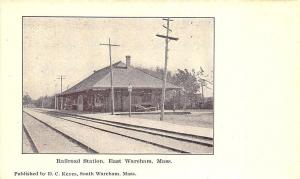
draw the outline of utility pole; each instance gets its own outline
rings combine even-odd
[[[208,87],[207,84],[208,83],[212,85],[213,85],[213,82],[209,81],[202,77],[200,76],[203,76],[203,72],[204,72],[202,68],[200,66],[200,71],[201,69],[198,82],[200,82],[201,96],[201,101],[203,105],[205,101],[204,91],[204,87],[209,88],[207,89],[212,89]]]
[[[169,36],[169,32],[173,32],[171,31],[173,30],[169,29],[169,22],[172,21],[174,21],[169,18],[163,18],[163,20],[167,21],[167,26],[163,26],[166,30],[166,35],[161,35],[157,34],[156,36],[160,37],[165,39],[165,63],[163,77],[162,93],[161,106],[161,113],[160,120],[163,120],[164,118],[164,106],[165,100],[166,82],[167,73],[168,51],[168,42],[171,40],[178,40],[178,38],[172,37]]]
[[[99,44],[101,45],[105,45],[109,47],[109,51],[110,67],[110,77],[111,81],[110,79],[111,83],[111,93],[112,109],[112,116],[114,113],[114,96],[113,81],[113,75],[112,64],[111,51],[111,47],[114,46],[119,46],[121,45],[111,44],[110,39],[109,37],[109,43],[107,44]]]
[[[65,76],[62,75],[56,79],[60,79],[61,83],[61,92],[62,94],[62,89],[63,79],[66,79]]]
[[[203,88],[205,84],[204,80],[202,78],[201,83],[201,95],[202,101],[202,105],[204,105],[204,88]]]
[[[209,88],[207,89],[212,89],[208,87],[207,84],[208,83],[212,85],[213,85],[213,83],[203,78],[200,78],[201,82],[200,81],[201,89],[202,93],[201,91],[202,96],[201,94],[202,100],[203,105],[205,101],[204,91],[204,87]]]
[[[44,95],[42,98],[42,108],[44,108]]]
[[[200,71],[198,75],[198,79],[199,77],[198,82],[200,83],[201,95],[201,101],[202,105],[203,105],[205,101],[204,92],[204,87],[208,88],[209,89],[211,88],[207,87],[207,83],[211,84],[212,86],[213,84],[213,83],[205,79],[204,77],[207,77],[208,75],[205,76],[204,73],[204,71],[200,65]]]
[[[58,109],[57,104],[57,92],[56,94],[57,90],[56,92],[57,84],[55,82],[55,92],[54,97],[55,95],[55,100],[54,109]],[[55,81],[55,80],[54,79],[54,81]]]
[[[56,79],[60,79],[61,85],[61,94],[62,92],[63,79],[66,79],[64,75],[59,75],[61,76]],[[61,96],[61,105],[60,109],[63,109],[63,99]]]
[[[131,117],[131,104],[132,106],[131,97],[132,90],[133,86],[132,88],[131,82],[128,86],[129,98],[129,117]]]
[[[57,97],[55,93],[54,98],[54,109],[57,109]]]

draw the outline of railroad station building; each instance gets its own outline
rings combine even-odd
[[[114,105],[115,111],[129,111],[129,94],[128,89],[129,83],[132,87],[131,100],[133,106],[137,104],[146,104],[158,107],[160,104],[162,89],[162,80],[130,65],[131,60],[130,56],[126,56],[126,64],[120,61],[112,65],[113,77],[114,101]],[[56,96],[56,109],[87,111],[110,112],[112,108],[111,95],[110,66],[96,71],[91,75],[77,84],[65,91],[64,91]],[[180,92],[182,88],[173,84],[166,82],[166,91]]]

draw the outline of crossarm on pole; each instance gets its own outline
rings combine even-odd
[[[156,36],[163,38],[167,38],[168,39],[177,41],[179,38],[172,37],[168,36],[164,36],[164,35],[157,34]]]

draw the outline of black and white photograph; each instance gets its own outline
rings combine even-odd
[[[99,1],[94,0],[84,1],[40,1],[0,0],[0,178],[10,179],[31,178],[39,179],[52,178],[63,178],[170,179],[300,179],[300,122],[300,88],[300,1],[131,1],[121,0]]]
[[[214,154],[214,26],[215,21],[212,17],[97,17],[24,16],[22,20],[23,56],[23,79],[22,154],[33,153],[64,154],[84,154],[88,153],[99,154]]]

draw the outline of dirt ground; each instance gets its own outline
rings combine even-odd
[[[192,114],[177,115],[167,114],[164,117],[164,121],[176,124],[183,125],[195,126],[204,127],[213,128],[213,113],[211,112],[203,112],[191,111]],[[160,118],[160,114],[147,114],[143,115],[132,115],[133,118],[140,118],[152,120],[159,120]]]

